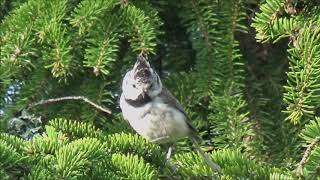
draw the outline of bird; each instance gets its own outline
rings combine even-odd
[[[122,83],[122,92],[120,98],[120,106],[124,119],[128,121],[131,127],[140,135],[152,143],[161,144],[172,144],[181,139],[188,137],[192,142],[194,146],[204,160],[214,172],[220,172],[220,167],[209,158],[201,149],[199,144],[201,140],[196,130],[191,123],[186,112],[184,110],[182,106],[178,101],[163,84],[157,72],[152,68],[147,60],[147,58],[142,55],[138,55],[137,60],[132,69],[127,72],[124,77]],[[167,160],[170,159],[172,149],[170,145],[167,155]]]

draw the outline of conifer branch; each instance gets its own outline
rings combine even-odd
[[[205,43],[204,43],[208,50],[212,50],[213,48],[211,43],[210,42],[209,35],[209,31],[202,19],[199,11],[196,5],[196,2],[193,0],[191,1],[192,5],[193,9],[194,9],[195,13],[196,16],[200,26],[199,27],[205,40]]]
[[[305,164],[309,158],[311,154],[311,152],[318,143],[320,140],[320,138],[316,138],[312,143],[308,145],[307,149],[305,151],[301,160],[298,165],[298,167],[294,170],[295,174],[299,175],[301,174]]]
[[[112,114],[111,110],[105,107],[103,107],[93,102],[87,98],[83,96],[65,96],[67,97],[54,98],[52,99],[42,100],[36,103],[32,104],[30,104],[27,109],[28,110],[29,110],[37,106],[42,105],[50,104],[62,101],[71,100],[81,100],[89,104],[98,110],[99,110],[108,114]]]

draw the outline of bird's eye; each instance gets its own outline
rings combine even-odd
[[[134,84],[131,86],[134,88],[136,88],[136,85]]]
[[[153,88],[153,84],[151,84],[150,87],[151,90]]]

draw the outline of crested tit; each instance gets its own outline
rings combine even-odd
[[[143,56],[139,55],[137,61],[134,66],[133,69],[127,72],[123,80],[122,87],[122,93],[120,99],[120,106],[124,117],[136,132],[152,143],[156,143],[160,144],[167,143],[173,143],[182,138],[189,137],[200,154],[211,168],[215,171],[219,171],[220,167],[211,161],[209,157],[201,150],[198,143],[200,138],[197,134],[196,130],[189,121],[188,117],[182,107],[172,94],[164,87],[157,73],[152,69],[147,61]]]

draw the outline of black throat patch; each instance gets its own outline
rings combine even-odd
[[[134,100],[130,99],[125,99],[126,102],[130,105],[134,107],[141,107],[150,102],[151,102],[152,99],[146,94],[144,96],[141,94],[140,94],[137,99]]]

